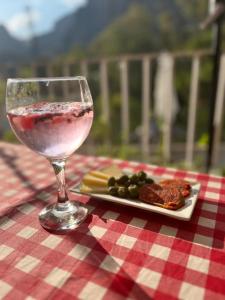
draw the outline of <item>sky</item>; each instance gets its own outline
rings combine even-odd
[[[0,24],[2,24],[6,27],[10,34],[17,38],[22,39],[28,39],[32,34],[32,32],[36,35],[46,32],[52,29],[56,21],[65,15],[84,5],[87,0],[0,0]],[[32,23],[33,30],[31,30],[30,23]]]

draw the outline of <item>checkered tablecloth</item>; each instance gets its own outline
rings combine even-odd
[[[15,146],[1,143],[0,148],[0,295],[0,299],[58,299],[86,299],[174,299],[225,299],[225,251],[224,247],[225,221],[225,179],[217,177],[142,164],[99,157],[75,155],[69,159],[66,171],[68,186],[72,186],[80,180],[83,174],[90,170],[109,165],[113,162],[124,169],[136,170],[145,169],[149,174],[171,178],[195,179],[203,184],[191,221],[186,222],[132,208],[124,207],[79,195],[71,194],[71,198],[88,204],[90,214],[85,223],[68,235],[53,235],[41,228],[38,219],[38,213],[46,204],[56,200],[56,187],[53,172],[47,160],[33,153],[22,146]]]

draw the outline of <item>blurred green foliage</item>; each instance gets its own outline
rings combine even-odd
[[[14,143],[18,143],[18,141],[15,135],[12,131],[13,130],[8,129],[10,130],[5,131],[3,135],[3,138],[2,139],[7,142]]]
[[[89,54],[97,56],[109,56],[121,54],[132,53],[139,53],[143,51],[149,51],[149,49],[153,50],[157,44],[157,38],[152,32],[152,25],[153,27],[152,19],[150,15],[145,9],[138,5],[133,5],[128,11],[125,15],[120,18],[106,29],[91,45],[89,49]]]

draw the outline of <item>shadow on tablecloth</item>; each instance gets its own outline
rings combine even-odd
[[[71,239],[76,245],[77,241],[77,232],[82,233],[83,237],[79,242],[79,244],[85,245],[89,248],[91,248],[91,252],[89,254],[85,259],[85,263],[89,265],[86,268],[86,272],[92,272],[91,280],[100,285],[101,286],[106,286],[109,291],[107,295],[111,297],[110,299],[121,299],[117,297],[120,295],[122,299],[140,299],[144,300],[151,299],[150,297],[132,277],[128,273],[121,265],[122,260],[118,259],[111,255],[111,251],[102,243],[101,238],[97,239],[92,233],[92,229],[89,230],[90,223],[92,228],[95,221],[93,215],[90,214],[86,221],[74,231],[68,234],[67,238]],[[86,276],[88,274],[83,274],[83,269],[81,274],[79,274],[81,280],[82,280],[82,276]]]

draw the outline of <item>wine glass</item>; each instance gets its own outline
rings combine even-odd
[[[6,109],[9,122],[15,134],[19,140],[32,150],[44,156],[50,161],[55,173],[58,185],[58,199],[57,203],[51,204],[44,208],[39,215],[39,219],[42,226],[47,229],[54,232],[66,232],[75,228],[86,218],[88,210],[80,204],[69,201],[65,181],[65,163],[67,159],[85,140],[91,128],[93,119],[93,103],[87,80],[82,76],[73,77],[12,79],[7,79],[6,100]]]

